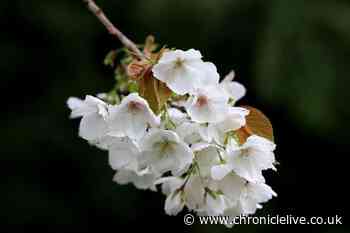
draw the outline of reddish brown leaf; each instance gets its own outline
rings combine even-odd
[[[166,102],[171,95],[171,90],[162,82],[154,78],[152,74],[152,71],[149,69],[139,81],[139,92],[141,96],[147,100],[149,104],[151,109],[157,114],[159,113]]]
[[[130,63],[127,67],[127,74],[131,79],[136,80],[140,79],[142,77],[146,70],[149,66],[150,65],[142,61],[140,61],[134,60],[134,61]]]
[[[262,137],[266,138],[272,141],[274,141],[273,128],[271,123],[269,119],[259,110],[255,108],[248,106],[242,106],[245,108],[249,110],[250,112],[248,116],[246,118],[246,126],[243,127],[237,131],[237,135],[241,144],[243,144],[249,136],[255,134]]]
[[[165,50],[167,49],[163,48],[158,52],[154,52],[157,47],[155,40],[153,36],[148,36],[145,42],[144,53],[148,59],[140,60],[135,60],[131,62],[128,66],[127,73],[129,77],[134,80],[138,81],[139,87],[139,95],[146,99],[154,113],[159,114],[161,110],[166,102],[170,97],[172,93],[170,89],[162,82],[153,77],[152,68],[152,64],[156,63]]]

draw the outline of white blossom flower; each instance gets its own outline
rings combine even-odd
[[[234,71],[232,71],[220,82],[220,86],[222,87],[226,94],[230,96],[235,102],[239,100],[246,95],[246,91],[245,87],[241,84],[233,80],[235,76],[235,75]]]
[[[264,203],[277,196],[277,194],[272,190],[270,186],[269,186],[264,183],[257,183],[247,182],[245,186],[241,195],[241,199],[240,200],[242,208],[244,212],[244,214],[253,214],[257,211],[255,210],[262,208],[261,203]]]
[[[240,176],[252,182],[263,182],[264,180],[261,171],[268,169],[275,169],[274,165],[275,161],[275,157],[273,152],[275,148],[275,144],[272,142],[262,137],[255,135],[251,135],[247,140],[242,146],[238,147],[233,143],[228,147],[229,162],[232,166],[232,170],[236,172]]]
[[[132,93],[125,97],[122,101],[120,105],[110,107],[110,116],[108,120],[109,126],[109,135],[120,137],[128,136],[133,139],[138,139],[142,137],[145,133],[148,126],[155,126],[159,124],[159,120],[152,111],[149,106],[146,100],[142,98],[136,93]]]
[[[203,177],[202,174],[197,172],[191,175],[190,176],[185,184],[182,195],[186,205],[188,209],[196,211],[199,215],[221,215],[228,206],[229,201],[226,196],[222,195],[219,191],[218,187],[218,183],[214,181],[208,177]]]
[[[231,205],[228,209],[235,208],[235,211],[231,210],[227,212],[233,212],[243,214],[245,215],[250,214],[254,214],[257,209],[261,207],[261,203],[267,202],[269,200],[274,196],[278,196],[269,186],[264,183],[256,183],[250,182],[240,177],[234,173],[230,173],[222,179],[218,184],[219,189],[226,198],[230,201]]]
[[[121,169],[116,172],[116,173],[113,178],[113,181],[119,184],[126,184],[131,183],[136,187],[139,189],[150,189],[154,191],[156,191],[155,184],[154,186],[155,181],[160,177],[156,175],[157,174],[151,172],[147,169],[146,169],[141,172],[136,172],[132,170],[126,169]]]
[[[89,141],[93,144],[100,139],[106,134],[107,130],[107,126],[106,119],[108,114],[107,109],[107,104],[101,100],[93,96],[87,95],[84,101],[79,99],[75,97],[70,97],[67,102],[68,107],[72,110],[70,118],[82,117],[79,128],[79,135],[83,138]]]
[[[120,93],[113,94],[103,93],[97,95],[99,98],[88,95],[82,100],[71,96],[66,102],[71,111],[71,118],[82,117],[79,128],[79,135],[98,148],[108,151],[108,163],[115,172],[113,181],[119,184],[133,184],[136,188],[156,191],[156,186],[161,185],[162,192],[166,197],[164,206],[165,214],[176,215],[185,208],[199,215],[233,217],[253,214],[276,194],[265,182],[263,171],[269,169],[275,170],[275,143],[257,135],[250,136],[242,145],[236,131],[246,125],[246,119],[250,110],[234,106],[247,92],[243,85],[233,80],[235,75],[233,71],[220,82],[216,66],[212,63],[203,61],[201,53],[195,49],[184,50],[166,50],[152,67],[153,76],[165,84],[172,92],[167,96],[155,96],[162,105],[158,116],[151,110],[148,97],[143,98],[137,93],[131,93],[125,97]],[[150,90],[144,90],[157,94],[157,87],[153,86]],[[119,103],[121,97],[121,104],[111,105],[107,103]],[[118,92],[118,84],[114,90]]]
[[[208,130],[210,137],[216,141],[216,143],[223,145],[225,140],[226,133],[232,131],[237,130],[246,124],[246,117],[249,113],[249,110],[239,107],[230,107],[223,121],[218,122],[209,124],[208,129]]]
[[[107,116],[107,104],[101,100],[97,98],[90,95],[87,95],[84,100],[78,99],[80,98],[72,97],[68,98],[67,103],[68,107],[72,110],[70,117],[72,118],[76,118],[86,116],[88,115],[97,113],[102,116],[105,117]]]
[[[201,212],[205,211],[206,202],[205,198],[206,194],[206,185],[209,186],[209,182],[201,177],[195,173],[190,173],[185,178],[173,177],[168,177],[162,178],[155,182],[155,184],[162,184],[162,191],[167,197],[169,203],[166,206],[167,211],[170,213],[175,210],[182,208],[185,206],[189,209],[194,211]],[[176,196],[177,196],[177,199],[171,199]]]
[[[151,129],[143,138],[140,143],[142,152],[139,158],[139,164],[142,168],[148,166],[154,171],[158,173],[162,174],[168,171],[171,171],[173,175],[179,175],[185,171],[189,167],[191,163],[193,158],[193,154],[191,150],[178,136],[175,132],[168,130],[155,129]]]
[[[274,165],[275,161],[275,157],[273,152],[275,148],[275,144],[272,142],[262,137],[255,135],[251,135],[247,140],[241,147],[232,138],[227,146],[227,159],[226,163],[215,166],[212,167],[212,175],[213,179],[220,180],[227,174],[231,171],[233,171],[238,175],[251,182],[265,182],[264,178],[262,174],[262,170],[271,169],[275,169]]]
[[[214,164],[218,164],[220,161],[218,153],[218,148],[212,145],[206,143],[198,144],[200,143],[194,145],[193,149],[195,153],[195,158],[196,164],[186,177],[183,179],[175,177],[168,177],[160,179],[161,180],[163,193],[167,195],[166,213],[173,213],[172,211],[178,210],[185,205],[190,209],[207,214],[213,215],[217,215],[221,214],[225,208],[222,202],[222,198],[218,194],[218,199],[211,197],[208,190],[217,190],[216,186],[212,179],[210,179],[210,167]]]
[[[195,95],[189,98],[186,104],[186,109],[192,120],[199,123],[214,123],[222,121],[225,117],[229,110],[228,100],[228,96],[217,86],[210,86],[205,89],[197,89]]]
[[[177,94],[182,95],[193,92],[197,87],[204,84],[206,85],[216,83],[218,82],[219,78],[215,65],[211,63],[202,61],[202,56],[200,52],[193,49],[185,51],[179,50],[164,52],[161,58],[158,62],[153,68],[153,73],[155,77],[161,81],[165,82],[169,88]]]

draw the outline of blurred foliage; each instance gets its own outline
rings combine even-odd
[[[278,174],[268,174],[268,180],[280,196],[270,202],[258,215],[271,214],[319,215],[328,216],[337,214],[345,216],[345,208],[348,198],[345,188],[347,173],[345,158],[349,154],[348,137],[350,110],[348,106],[350,80],[348,76],[350,45],[350,2],[331,0],[151,0],[96,0],[113,22],[132,39],[142,43],[148,34],[154,34],[157,41],[166,44],[170,47],[199,49],[207,60],[214,62],[222,76],[235,68],[238,80],[248,87],[247,98],[241,102],[261,109],[272,120],[277,146],[277,157],[281,164]],[[110,36],[79,0],[35,0],[31,1],[15,0],[3,0],[0,6],[1,27],[0,92],[3,102],[0,126],[2,147],[1,156],[1,171],[4,172],[1,196],[1,231],[28,230],[28,226],[37,227],[46,232],[77,232],[100,231],[102,226],[117,229],[122,226],[150,228],[157,224],[154,219],[169,226],[164,231],[220,232],[225,231],[252,232],[266,232],[295,231],[297,226],[238,226],[231,230],[218,226],[201,226],[185,227],[181,217],[169,217],[164,215],[162,194],[138,191],[131,186],[118,186],[111,182],[113,173],[108,166],[106,153],[89,146],[77,136],[78,122],[69,120],[69,112],[64,103],[68,97],[109,91],[114,85],[113,70],[103,65],[104,57],[111,49],[118,49],[122,45]],[[316,228],[304,227],[310,232],[349,232],[347,226],[329,226]]]
[[[349,75],[348,69],[350,52],[350,7],[349,2],[337,3],[333,1],[309,1],[295,0],[292,5],[286,1],[278,1],[270,10],[268,25],[261,40],[258,44],[256,78],[256,88],[260,94],[276,105],[285,106],[293,118],[303,127],[309,127],[321,133],[327,131],[335,140],[343,126],[343,120],[349,116],[349,111],[345,109],[343,100],[348,96],[347,85],[341,81]]]

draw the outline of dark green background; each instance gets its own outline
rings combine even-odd
[[[278,173],[266,173],[268,181],[280,196],[268,203],[257,215],[290,214],[297,216],[332,216],[337,214],[343,216],[344,226],[237,226],[230,230],[222,226],[185,226],[181,216],[167,217],[163,211],[164,197],[159,193],[141,191],[131,186],[120,186],[112,183],[113,172],[108,166],[106,153],[90,146],[77,136],[79,122],[68,120],[69,112],[64,103],[69,96],[81,96],[108,91],[113,83],[113,71],[101,64],[105,55],[110,49],[118,48],[122,45],[110,36],[79,0],[3,0],[0,4],[0,80],[1,108],[0,123],[1,157],[0,232],[28,231],[30,227],[45,232],[92,232],[119,231],[124,227],[131,229],[142,227],[142,231],[150,230],[208,232],[294,232],[301,229],[308,232],[341,233],[349,232],[347,217],[349,174],[349,126],[350,110],[349,106],[350,24],[350,2],[330,0],[168,0],[101,0],[97,1],[119,28],[137,42],[142,42],[148,34],[153,34],[160,43],[183,49],[194,48],[199,49],[206,59],[215,63],[222,76],[232,69],[236,70],[238,80],[248,87],[248,96],[240,103],[253,105],[264,111],[273,121],[277,146],[276,156],[281,164]]]

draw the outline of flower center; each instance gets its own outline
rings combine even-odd
[[[248,148],[244,148],[246,149],[241,149],[240,154],[242,157],[246,157],[249,156],[250,152],[250,149]]]
[[[183,59],[179,58],[177,58],[175,62],[175,68],[179,68],[183,65],[184,61]]]
[[[141,103],[134,101],[130,101],[128,104],[128,108],[129,112],[134,113],[136,113],[142,110],[143,109],[143,105]]]
[[[200,107],[204,106],[208,104],[208,98],[205,96],[199,96],[196,103],[197,106]]]
[[[158,147],[159,150],[161,154],[172,151],[174,148],[174,144],[176,143],[166,140],[161,142],[156,143],[156,145],[154,146]]]

